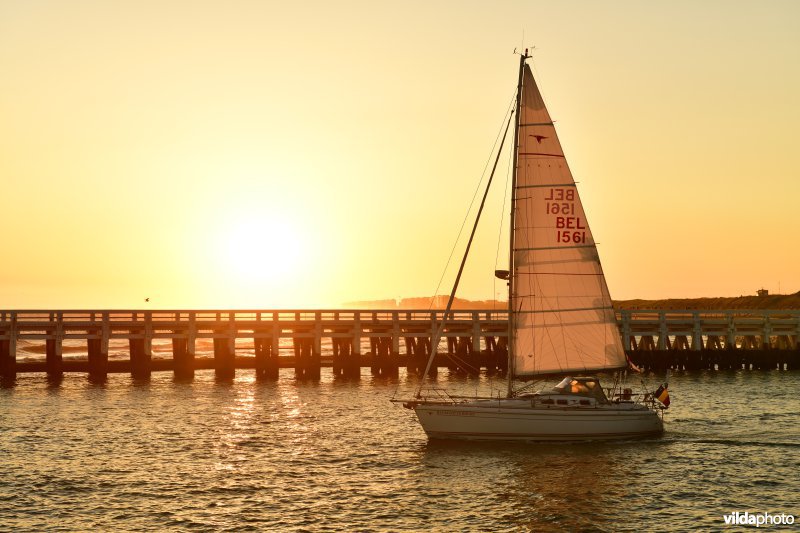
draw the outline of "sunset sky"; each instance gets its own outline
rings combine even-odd
[[[513,49],[536,46],[531,63],[578,185],[614,299],[752,295],[761,287],[785,293],[800,291],[800,1],[528,1],[286,2],[254,1],[0,0],[0,220],[3,248],[0,264],[0,308],[276,308],[337,307],[348,301],[433,295],[514,93],[518,62]],[[491,273],[507,264],[506,236],[499,227],[509,157],[504,157],[459,295],[476,300],[506,295]],[[464,245],[461,239],[439,293],[448,293]]]

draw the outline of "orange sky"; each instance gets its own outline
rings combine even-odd
[[[0,308],[167,307],[336,307],[347,301],[433,294],[515,88],[517,62],[513,48],[535,44],[533,67],[580,189],[614,299],[719,296],[800,290],[800,216],[800,151],[795,147],[800,110],[800,2],[740,2],[345,2],[57,1],[3,0],[0,4],[0,220],[4,252],[0,264]],[[505,157],[459,296],[486,300],[505,289],[493,281],[507,161]],[[440,292],[448,292],[459,257],[455,257]],[[504,234],[497,268],[505,268]]]

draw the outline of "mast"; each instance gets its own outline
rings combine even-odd
[[[512,297],[513,293],[514,265],[514,240],[515,227],[514,223],[515,213],[517,178],[519,155],[519,131],[523,73],[526,60],[530,57],[526,48],[524,53],[520,55],[520,61],[517,92],[515,112],[515,120],[512,177],[510,219],[509,231],[510,235],[508,291],[508,335],[507,352],[508,356],[507,385],[507,396],[512,397],[513,392],[512,388],[514,372],[514,355],[513,351],[514,343],[514,329],[513,302]]]

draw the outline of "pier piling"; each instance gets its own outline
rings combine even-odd
[[[59,379],[63,374],[63,348],[61,339],[57,337],[55,338],[45,340],[46,366],[46,371],[49,377]]]
[[[101,333],[98,331],[91,331],[87,340],[88,375],[90,380],[101,382],[107,380],[108,366],[108,344],[103,345]]]
[[[0,339],[0,377],[4,380],[14,380],[16,377],[16,358],[14,350],[11,349],[12,341],[5,339]]]
[[[321,359],[320,354],[316,352],[313,338],[307,337],[294,338],[295,368],[295,377],[299,380],[319,380],[321,376]]]
[[[235,376],[235,358],[234,339],[222,337],[216,337],[213,341],[215,375],[218,380],[232,380]]]
[[[372,375],[384,377],[396,377],[399,373],[399,363],[397,354],[393,352],[393,338],[388,337],[374,337],[370,339],[371,371]]]
[[[271,338],[267,337],[257,337],[253,339],[255,360],[256,378],[260,380],[274,380],[278,379],[280,364],[277,353],[273,353],[273,343]]]
[[[333,376],[338,377],[352,379],[357,379],[360,377],[361,365],[360,355],[353,350],[352,339],[345,336],[341,337],[335,337],[331,339],[332,347],[332,366]],[[336,334],[346,335],[348,333],[340,327]],[[373,360],[373,370],[374,368],[374,358]]]
[[[179,380],[187,380],[194,378],[194,350],[190,351],[188,346],[189,342],[187,338],[181,338],[175,337],[171,339],[172,345],[174,377]]]
[[[151,370],[151,362],[152,356],[149,349],[148,351],[145,345],[146,341],[143,336],[143,332],[135,330],[131,332],[132,338],[129,339],[129,348],[131,368],[131,375],[134,379],[145,380],[150,378]]]

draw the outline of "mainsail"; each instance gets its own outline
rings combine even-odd
[[[515,376],[570,373],[621,368],[626,366],[626,359],[618,331],[612,303],[595,244],[573,178],[566,161],[553,124],[527,63],[524,68],[519,119],[516,190],[512,192],[515,197],[513,271],[511,303],[514,335],[512,371]]]

